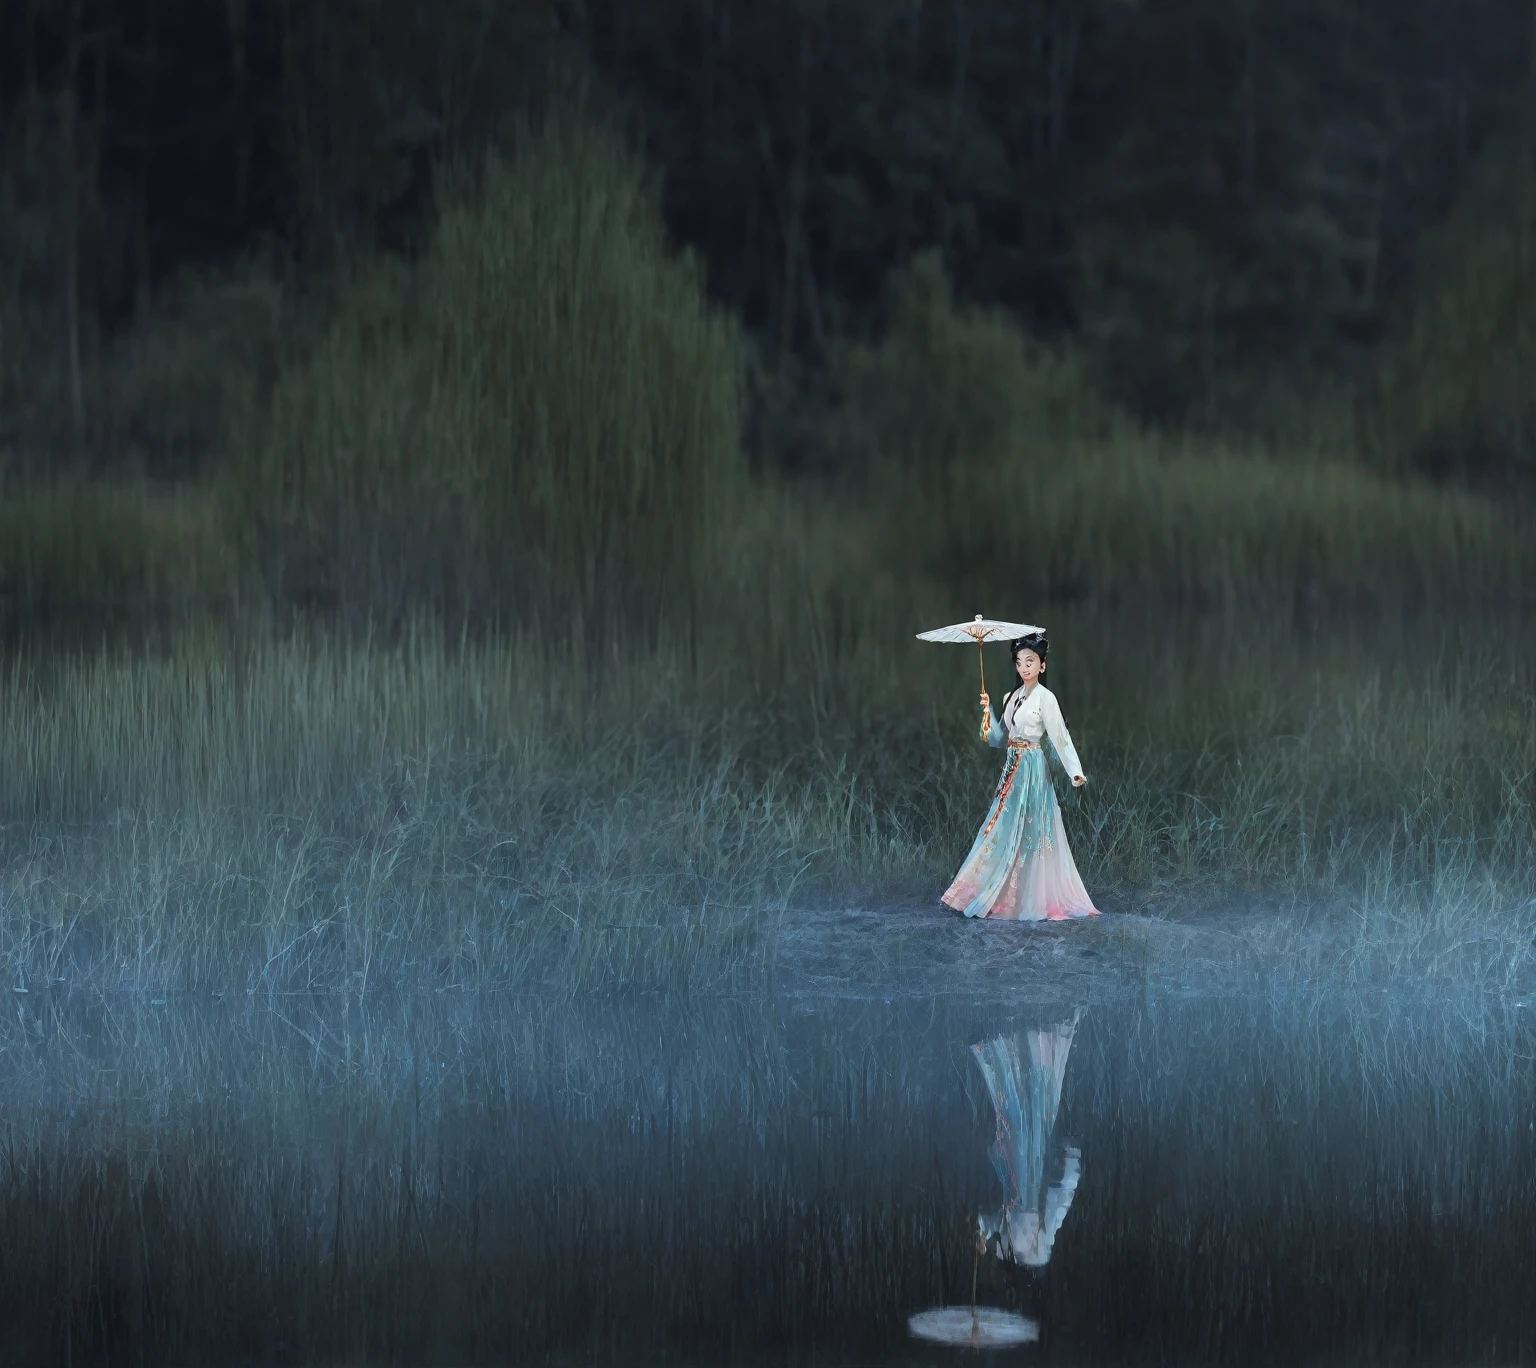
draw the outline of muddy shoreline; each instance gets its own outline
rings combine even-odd
[[[933,998],[980,1001],[1026,995],[1088,1001],[1130,990],[1212,996],[1288,986],[1341,991],[1421,991],[1437,997],[1468,993],[1536,1003],[1536,984],[1528,973],[1504,974],[1472,944],[1456,959],[1430,949],[1363,939],[1349,905],[1303,904],[1286,895],[1170,887],[1113,890],[1096,895],[1102,916],[1078,921],[1026,923],[965,919],[939,903],[938,891],[909,890],[894,898],[822,899],[786,910],[775,930],[770,992],[794,997],[904,1001]]]

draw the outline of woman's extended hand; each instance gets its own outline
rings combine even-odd
[[[985,712],[990,709],[990,701],[989,694],[984,691],[980,695],[980,705]]]
[[[1082,775],[1077,775],[1072,778],[1072,785],[1079,788],[1086,784],[1086,776]]]

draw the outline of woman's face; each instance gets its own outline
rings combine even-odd
[[[1015,659],[1017,672],[1025,688],[1030,689],[1036,684],[1043,669],[1041,658],[1031,649],[1025,648],[1018,652]]]

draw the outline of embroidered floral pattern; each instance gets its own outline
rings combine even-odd
[[[990,835],[1002,814],[1018,768],[1020,751],[1011,748],[1003,777],[1000,783],[992,816],[985,829],[985,834]]]
[[[1011,744],[987,817],[955,879],[943,896],[944,903],[965,915],[1028,920],[1077,918],[1097,914],[1075,868],[1043,752],[1038,745]]]

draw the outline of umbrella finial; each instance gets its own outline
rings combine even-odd
[[[977,614],[974,619],[977,623],[984,621],[983,615]]]

